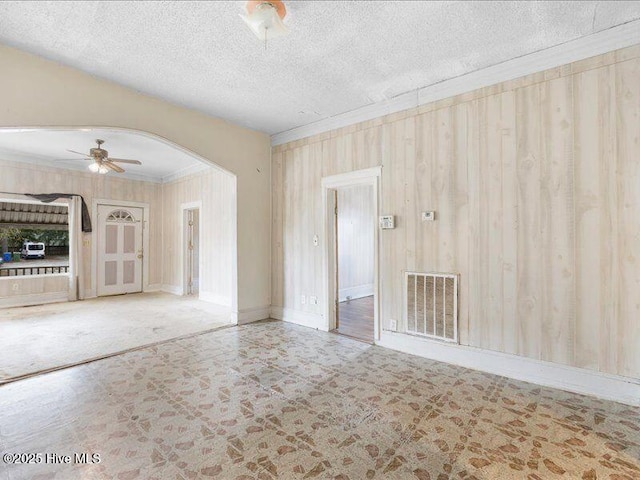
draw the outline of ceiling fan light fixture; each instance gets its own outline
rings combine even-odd
[[[100,165],[98,169],[98,173],[101,174],[107,174],[109,172],[109,168],[103,165]]]
[[[91,172],[96,173],[98,173],[100,167],[96,162],[89,164],[88,168]]]
[[[288,34],[289,30],[283,22],[283,20],[286,15],[286,9],[283,2],[278,0],[273,0],[269,1],[248,1],[246,7],[247,15],[240,14],[241,17],[249,27],[256,37],[266,42],[267,40]]]

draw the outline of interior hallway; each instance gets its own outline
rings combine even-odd
[[[131,478],[160,479],[216,478],[221,479],[369,478],[394,479],[458,478],[463,479],[549,479],[570,471],[571,478],[640,478],[640,408],[594,399],[424,359],[284,322],[259,322],[169,342],[0,387],[0,449],[5,452],[100,453],[101,463],[92,465],[0,464],[0,478],[20,479]]]
[[[338,312],[339,316],[338,327],[334,332],[351,337],[355,339],[370,343],[374,343],[374,295],[353,300],[340,302]]]
[[[17,377],[66,366],[166,340],[209,330],[230,324],[230,313],[228,309],[190,297],[184,297],[158,292],[103,297],[76,302],[46,304],[37,306],[0,309],[0,384]]]

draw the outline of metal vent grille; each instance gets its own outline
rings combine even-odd
[[[405,305],[407,333],[458,343],[458,276],[454,274],[430,273],[421,273],[407,272],[405,284],[406,288],[406,305]]]

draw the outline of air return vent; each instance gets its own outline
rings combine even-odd
[[[405,285],[406,289],[406,305],[405,305],[407,333],[458,343],[458,313],[457,309],[458,291],[458,276],[454,274],[432,273],[421,273],[407,272]]]

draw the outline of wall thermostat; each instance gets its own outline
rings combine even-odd
[[[388,215],[384,216],[380,216],[379,219],[379,225],[381,229],[391,229],[395,228],[395,224],[394,217],[393,215]]]
[[[435,221],[435,211],[423,211],[421,217],[422,221]]]

